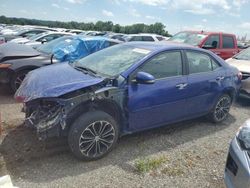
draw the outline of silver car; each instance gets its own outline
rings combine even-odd
[[[239,70],[242,74],[242,86],[240,90],[240,96],[242,97],[249,98],[250,100],[250,48],[247,48],[231,58],[226,60],[226,62],[232,66],[233,66],[239,69]]]
[[[227,188],[250,188],[250,120],[249,118],[239,130],[235,138],[231,142],[228,155],[226,165],[224,177],[225,183]]]

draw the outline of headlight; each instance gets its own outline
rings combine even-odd
[[[237,134],[237,138],[240,144],[243,149],[250,150],[250,119],[246,121],[243,126],[241,126],[238,133]]]

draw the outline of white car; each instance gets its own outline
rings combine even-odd
[[[19,38],[11,40],[10,42],[14,42],[16,43],[28,45],[33,47],[36,48],[42,44],[46,43],[63,36],[69,35],[73,35],[72,33],[60,32],[56,32],[50,31],[48,32],[43,33],[27,38]]]
[[[124,38],[126,42],[137,41],[141,41],[156,42],[164,40],[165,40],[167,39],[163,36],[155,34],[141,33],[139,34],[130,34],[125,36]]]

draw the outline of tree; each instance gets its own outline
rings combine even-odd
[[[170,36],[168,32],[168,31],[165,30],[165,26],[162,23],[158,22],[154,24],[149,25],[143,24],[145,23],[140,23],[127,26],[122,26],[118,24],[113,24],[113,22],[109,21],[104,22],[102,21],[98,21],[95,23],[90,22],[88,23],[81,22],[81,23],[73,21],[69,22],[54,21],[38,20],[34,19],[18,18],[14,18],[2,16],[0,16],[0,23],[5,24],[27,25],[38,25],[43,26],[60,28],[73,29],[89,30],[104,31],[112,31],[118,33],[132,34],[143,33],[154,33],[166,36]]]

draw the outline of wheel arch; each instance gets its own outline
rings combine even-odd
[[[232,101],[232,103],[235,99],[237,95],[237,93],[236,89],[232,87],[227,87],[229,88],[225,88],[223,91],[223,94],[227,94],[231,97]]]
[[[103,100],[90,101],[86,101],[81,103],[72,110],[68,115],[67,122],[66,120],[67,126],[67,128],[71,128],[70,127],[77,118],[83,114],[88,112],[91,111],[101,111],[105,112],[111,116],[115,119],[118,125],[121,125],[122,119],[122,110],[120,106],[114,101],[110,99],[101,99]]]

